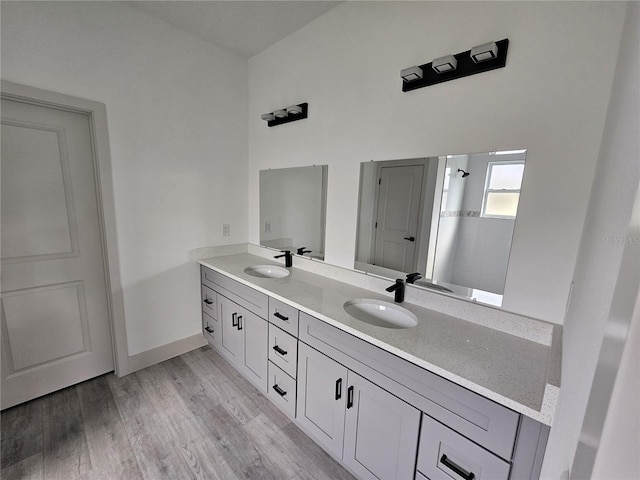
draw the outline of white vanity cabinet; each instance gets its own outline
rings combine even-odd
[[[360,478],[365,479],[413,479],[421,412],[328,357],[300,341],[299,348],[298,411],[297,421],[302,427]]]
[[[203,332],[208,341],[246,377],[264,393],[267,393],[267,382],[268,366],[267,361],[268,323],[265,318],[268,311],[268,300],[267,296],[212,270],[202,267],[201,274],[203,297]],[[215,304],[215,318],[208,312]]]
[[[433,373],[388,351],[263,293],[203,266],[202,270],[203,332],[209,343],[264,393],[290,418],[329,453],[360,479],[409,480],[538,479],[549,431],[546,426]]]
[[[304,313],[300,313],[299,330],[299,379],[298,420],[308,433],[324,445],[328,444],[326,433],[329,425],[319,423],[319,415],[306,421],[302,417],[304,408],[311,404],[320,412],[319,399],[306,400],[303,392],[314,392],[315,379],[303,378],[303,359],[321,356],[324,370],[327,364],[334,364],[347,371],[346,413],[342,462],[360,478],[426,478],[433,480],[440,478],[461,480],[482,478],[503,479],[538,478],[548,432],[548,428],[507,408],[459,386],[371,344]],[[326,399],[331,379],[325,377],[323,391]],[[338,456],[338,441],[329,451]],[[340,370],[336,367],[334,377]]]

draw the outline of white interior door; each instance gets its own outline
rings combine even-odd
[[[421,210],[423,176],[424,172],[424,165],[382,167],[379,183],[378,207],[375,231],[375,242],[374,265],[410,273],[415,269],[417,240]]]
[[[9,99],[2,99],[1,156],[1,244],[2,274],[1,278],[2,378],[1,405],[3,409],[113,370],[113,355],[99,207],[97,193],[92,131],[88,115]]]

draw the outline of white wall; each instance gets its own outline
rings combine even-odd
[[[117,2],[2,2],[2,79],[106,103],[108,116],[117,226],[129,351],[131,355],[199,333],[201,329],[198,266],[189,259],[189,250],[208,245],[246,241],[247,198],[245,193],[247,165],[246,107],[247,103],[247,66],[245,61],[193,38],[124,4]],[[231,236],[222,238],[222,223],[231,223]]]
[[[353,266],[357,216],[359,162],[365,161],[423,157],[445,154],[490,151],[496,149],[528,148],[527,165],[504,300],[507,309],[562,324],[602,132],[619,41],[625,4],[614,2],[345,2],[310,24],[249,60],[249,241],[258,242],[259,230],[257,185],[259,169],[316,164],[329,164],[326,254],[327,262],[349,267]],[[446,54],[464,51],[480,43],[507,37],[511,40],[506,68],[402,94],[400,69]],[[269,129],[259,114],[302,101],[309,102],[309,119]]]
[[[640,4],[631,2],[616,68],[616,73],[592,191],[589,203],[589,215],[585,224],[574,276],[575,286],[563,330],[563,349],[561,387],[556,414],[547,449],[547,458],[543,472],[545,478],[557,478],[560,473],[570,467],[578,440],[608,316],[611,306],[625,242],[638,242],[637,238],[625,238],[640,180],[640,88]]]

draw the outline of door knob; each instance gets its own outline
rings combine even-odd
[[[411,236],[409,237],[404,237],[404,239],[409,241],[413,242],[415,241],[415,237]]]

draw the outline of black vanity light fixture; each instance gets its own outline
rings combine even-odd
[[[448,55],[438,58],[427,64],[406,68],[401,71],[401,76],[403,80],[402,91],[406,92],[420,88],[504,67],[506,62],[509,40],[505,39],[499,41],[487,43],[474,47],[470,50],[453,55]]]
[[[267,121],[268,126],[270,127],[287,123],[306,118],[308,117],[308,103],[300,103],[302,104],[293,105],[283,109],[279,109],[272,112],[261,115],[261,119]]]

